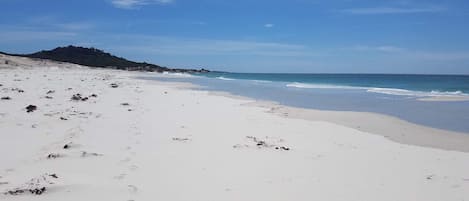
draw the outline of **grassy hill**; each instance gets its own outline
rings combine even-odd
[[[124,58],[115,56],[111,54],[95,48],[88,48],[73,46],[69,46],[65,47],[59,47],[52,50],[45,50],[30,54],[24,54],[20,55],[16,54],[9,54],[16,56],[22,56],[32,58],[45,59],[63,62],[67,62],[77,64],[94,67],[109,68],[126,70],[141,71],[162,72],[166,71],[171,72],[208,72],[208,70],[202,69],[198,70],[194,69],[176,69],[164,67],[157,65],[144,62],[138,62],[130,61]]]

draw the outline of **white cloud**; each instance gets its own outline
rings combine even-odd
[[[112,0],[111,2],[115,7],[125,9],[132,9],[137,8],[141,6],[153,4],[168,4],[174,2],[174,0]]]
[[[431,7],[411,8],[389,7],[372,7],[368,8],[358,8],[344,9],[340,11],[347,14],[364,15],[385,14],[406,14],[425,13],[431,13],[444,11],[445,9],[441,7]]]
[[[359,45],[349,48],[343,48],[341,49],[347,50],[366,51],[373,51],[389,53],[394,53],[401,52],[405,51],[405,49],[400,47],[387,45],[379,46],[370,46]]]
[[[23,27],[25,27],[27,26],[32,27],[36,27],[36,29],[43,29],[66,31],[76,31],[89,30],[95,27],[93,23],[81,21],[64,21],[57,17],[49,16],[35,16],[37,17],[32,17],[28,19]],[[17,25],[17,26],[11,28],[15,29],[20,28],[22,27],[21,25]]]
[[[265,24],[264,27],[267,28],[271,28],[275,26],[274,24],[268,23],[269,24]]]

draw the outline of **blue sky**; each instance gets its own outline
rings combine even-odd
[[[0,0],[0,51],[16,53],[28,53],[70,44],[98,48],[132,60],[145,61],[171,67],[195,68],[202,67],[217,70],[244,72],[377,73],[412,73],[469,74],[469,1],[463,0],[438,1],[434,0],[334,0],[325,1],[313,0],[121,0]]]

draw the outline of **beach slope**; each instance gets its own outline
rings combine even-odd
[[[187,89],[179,85],[136,79],[136,77],[155,75],[150,73],[95,69],[70,64],[0,55],[0,166],[0,200],[80,200],[164,200],[181,201],[194,200],[273,201],[278,200],[379,201],[452,201],[469,200],[469,153],[464,152],[401,144],[382,136],[330,122],[288,118],[270,113],[270,108],[248,106],[253,100],[231,98],[206,92]]]

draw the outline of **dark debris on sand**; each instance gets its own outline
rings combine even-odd
[[[185,142],[191,140],[188,138],[183,138],[173,137],[172,140],[175,141]]]
[[[59,177],[55,174],[45,174],[41,176],[36,178],[31,179],[31,180],[23,185],[23,187],[20,187],[4,192],[4,195],[10,195],[15,196],[24,194],[29,192],[30,193],[34,195],[40,195],[46,192],[47,188],[46,185],[54,184],[55,183],[50,180],[53,179],[58,179]]]
[[[282,146],[274,144],[268,143],[268,142],[264,140],[260,140],[257,138],[253,136],[246,136],[246,138],[251,139],[254,144],[255,145],[243,144],[239,144],[232,146],[235,148],[247,148],[251,147],[264,148],[272,148],[276,150],[290,151],[290,148],[286,146]],[[282,141],[284,140],[280,140],[280,142]]]
[[[102,154],[95,153],[85,152],[87,151],[82,151],[81,157],[97,156],[102,156]]]
[[[12,99],[8,96],[4,96],[6,97],[2,97],[1,100],[10,100]]]
[[[50,159],[54,159],[62,157],[62,155],[56,153],[52,153],[48,155],[47,158]]]
[[[13,88],[10,90],[15,91],[17,91],[19,93],[24,93],[24,90],[17,88]]]
[[[34,111],[37,110],[37,106],[33,105],[29,105],[25,108],[28,114],[29,113]]]
[[[91,94],[91,95],[87,97],[88,96],[83,96],[82,94],[78,93],[73,95],[72,94],[71,100],[76,101],[85,101],[89,100],[90,97],[93,97],[94,98],[98,96],[95,94]]]

